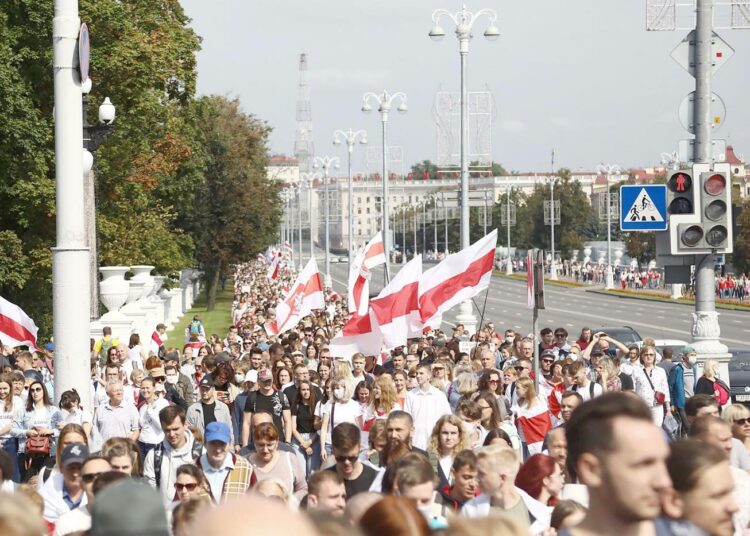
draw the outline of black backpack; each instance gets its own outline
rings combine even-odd
[[[590,399],[594,399],[594,394],[595,382],[591,381],[590,381],[589,385],[589,389]],[[579,391],[578,390],[578,386],[574,385],[571,390],[575,392]]]
[[[163,442],[161,442],[154,447],[154,471],[156,488],[160,490],[161,484],[161,467],[164,455]],[[202,442],[194,439],[193,445],[191,451],[191,459],[194,460],[201,456],[203,448]]]

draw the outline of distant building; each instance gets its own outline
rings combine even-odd
[[[275,180],[285,184],[298,184],[300,177],[300,169],[298,160],[294,157],[283,155],[275,155],[270,157],[267,167],[267,178],[271,180]]]
[[[736,154],[732,145],[727,145],[725,157],[726,162],[730,164],[733,180],[733,184],[739,187],[740,194],[743,199],[750,195],[750,185],[748,185],[748,175],[744,158],[740,155]]]

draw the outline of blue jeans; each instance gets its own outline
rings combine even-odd
[[[18,438],[13,437],[5,440],[5,441],[2,447],[5,452],[10,456],[12,464],[13,469],[11,478],[13,482],[20,483],[20,472],[18,462]]]
[[[306,461],[306,476],[308,477],[313,472],[319,470],[320,466],[320,443],[315,433],[301,433],[302,438],[306,441],[313,437],[317,438],[311,443],[312,454],[308,455],[295,438],[291,439],[293,444],[303,455]]]
[[[156,447],[156,444],[153,444],[145,443],[141,441],[137,441],[138,446],[141,454],[141,461],[145,460],[147,454]]]

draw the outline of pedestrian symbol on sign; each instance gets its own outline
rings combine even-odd
[[[655,206],[653,201],[647,192],[645,188],[640,190],[640,192],[628,211],[628,214],[625,220],[627,222],[663,222],[664,219],[659,211]]]

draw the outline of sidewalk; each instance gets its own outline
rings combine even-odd
[[[640,289],[628,288],[624,290],[618,285],[612,290],[606,290],[604,283],[585,283],[577,282],[571,277],[560,276],[556,281],[551,280],[545,274],[545,284],[579,289],[583,291],[612,296],[625,299],[637,299],[689,305],[695,305],[694,297],[683,297],[675,300],[671,298],[671,290],[665,287]],[[721,309],[750,311],[750,301],[728,300],[716,298],[716,307]],[[516,272],[512,275],[506,275],[504,271],[494,270],[493,275],[505,278],[526,281],[525,273]]]

